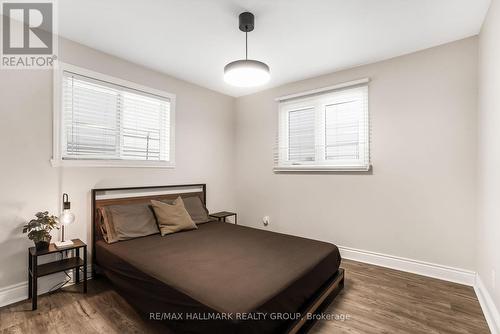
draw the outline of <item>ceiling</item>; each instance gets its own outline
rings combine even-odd
[[[62,36],[91,47],[190,82],[233,96],[240,96],[286,83],[389,58],[478,34],[491,0],[212,0],[59,0],[59,31]],[[272,80],[265,86],[254,88],[235,88],[223,82],[223,68],[226,63],[244,57],[244,34],[238,30],[238,14],[249,10],[255,14],[256,29],[249,34],[249,57],[265,62],[271,67]]]

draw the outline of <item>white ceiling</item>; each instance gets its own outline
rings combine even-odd
[[[232,96],[240,96],[282,84],[358,65],[386,59],[478,34],[491,0],[128,0],[60,0],[59,5],[59,31],[62,36],[91,47],[165,73]],[[238,30],[238,14],[249,10],[255,14],[256,28],[249,35],[249,57],[265,62],[270,66],[272,78],[267,86],[255,88],[234,88],[223,82],[223,68],[226,63],[244,57],[244,34]]]

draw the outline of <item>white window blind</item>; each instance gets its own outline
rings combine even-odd
[[[303,108],[305,109],[290,110],[288,115],[289,119],[288,132],[289,142],[288,159],[292,161],[299,161],[301,162],[314,161],[315,153],[315,119],[314,108]]]
[[[167,98],[125,86],[73,73],[69,71],[62,71],[61,118],[61,160],[144,161],[171,162],[171,100]]]
[[[279,126],[276,151],[275,152],[275,170],[279,171],[294,170],[357,170],[361,171],[370,169],[368,95],[368,86],[364,84],[351,87],[346,87],[336,90],[318,93],[308,96],[299,96],[280,102],[279,111]]]

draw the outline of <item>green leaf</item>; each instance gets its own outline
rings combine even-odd
[[[58,222],[58,218],[53,215],[49,215],[49,211],[43,211],[35,213],[35,219],[30,220],[27,224],[23,226],[23,233],[28,233],[28,238],[36,242],[36,241],[46,239],[50,237],[50,231],[55,228],[59,229]]]

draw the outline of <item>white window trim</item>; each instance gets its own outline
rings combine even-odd
[[[275,98],[276,102],[281,103],[278,107],[278,132],[277,145],[283,144],[279,142],[284,141],[284,146],[287,146],[288,137],[280,138],[280,134],[284,130],[280,128],[288,123],[281,118],[288,117],[286,113],[282,111],[282,108],[290,107],[290,105],[297,109],[305,108],[309,106],[317,107],[314,101],[314,95],[338,91],[339,90],[353,88],[357,86],[366,85],[371,81],[368,77],[363,79],[355,80],[335,85]],[[369,162],[367,167],[361,167],[357,165],[341,165],[330,166],[323,164],[314,165],[305,163],[303,165],[299,164],[282,164],[280,152],[276,153],[277,157],[277,165],[274,166],[273,171],[278,173],[281,172],[367,172],[371,170],[372,164],[370,160],[371,151],[370,128],[371,130],[370,113],[370,108],[367,107],[368,126],[364,135],[367,139],[367,146],[369,157]],[[368,101],[369,104],[369,97],[367,97]]]
[[[310,96],[317,94],[331,92],[345,88],[350,88],[359,85],[366,84],[370,82],[370,78],[362,78],[364,79],[355,80],[326,87],[315,89],[298,93],[288,95],[275,98],[275,101],[279,102],[294,99]]]
[[[124,167],[141,168],[145,167],[152,168],[175,168],[175,117],[176,95],[167,92],[144,86],[132,82],[107,75],[65,63],[59,62],[57,68],[54,70],[53,85],[53,156],[51,160],[52,167]],[[166,98],[170,100],[170,120],[169,161],[146,161],[124,160],[66,160],[62,158],[62,145],[61,134],[63,133],[62,114],[62,83],[64,70],[69,72],[133,89]]]

